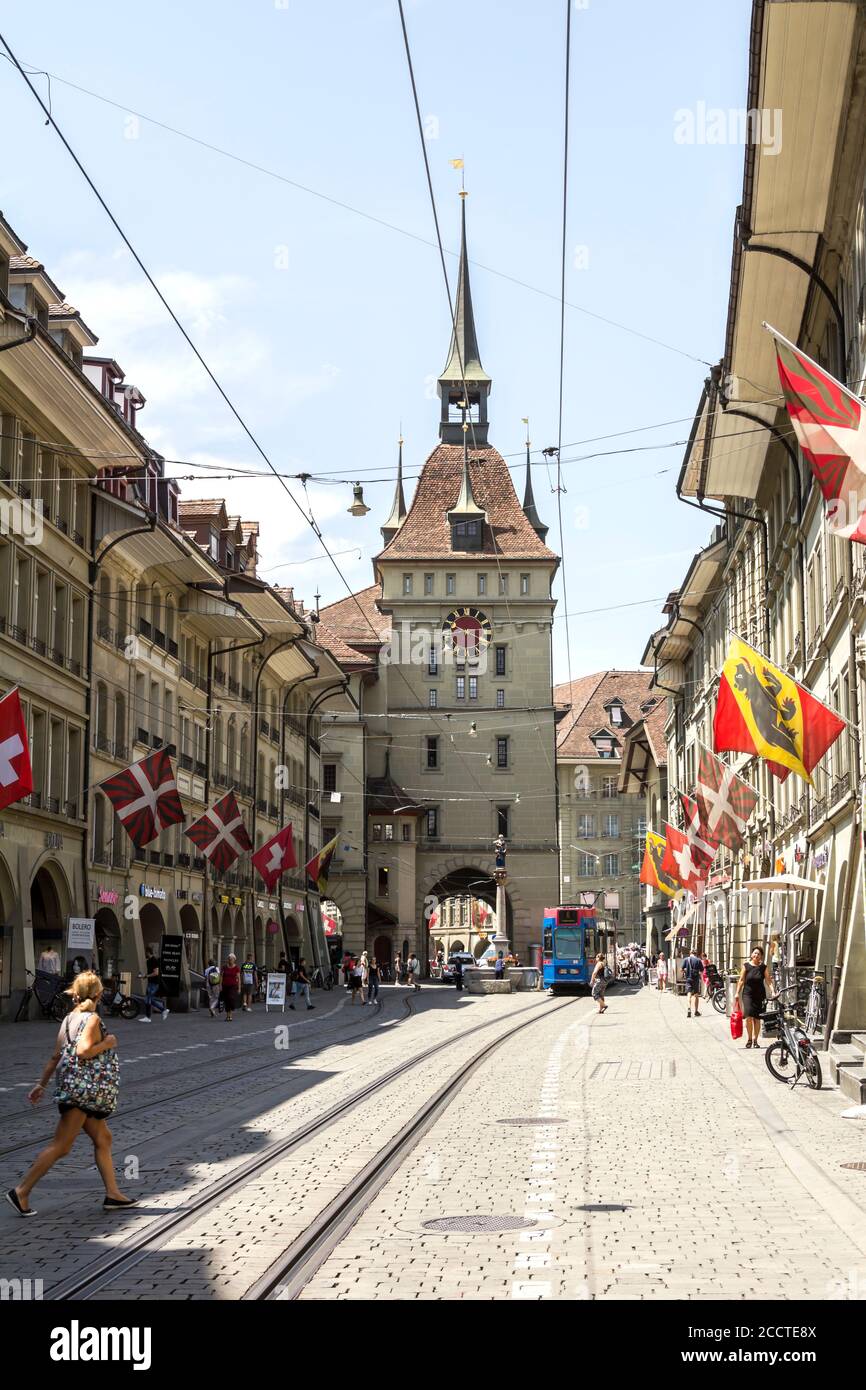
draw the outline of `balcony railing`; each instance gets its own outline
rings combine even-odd
[[[193,868],[195,871],[202,872],[205,868],[205,858],[202,856],[197,856],[193,858]]]
[[[64,664],[64,656],[63,652],[57,649],[52,649],[49,653],[50,660],[56,665],[62,667]]]
[[[91,857],[93,865],[106,866],[110,866],[110,855],[106,848],[101,850],[94,850]]]
[[[250,701],[252,698],[252,689],[248,686],[241,686],[241,693],[243,701]]]
[[[206,776],[206,764],[200,760],[196,760],[194,766],[195,774],[203,777]]]
[[[169,639],[167,646],[167,649],[169,656],[175,659],[178,657],[178,644],[174,639]]]
[[[240,687],[239,682],[235,679],[229,676],[228,683],[228,687],[230,694],[237,695],[239,694]]]
[[[66,818],[70,820],[77,820],[79,817],[78,803],[75,799],[65,802],[64,810]]]
[[[270,737],[270,725],[268,721],[264,719],[259,719],[259,733],[265,737]]]
[[[161,861],[161,852],[157,850],[150,850],[148,853],[148,860],[151,865],[159,865]]]
[[[191,856],[184,852],[178,854],[177,861],[179,867],[189,867],[191,862]]]
[[[195,684],[195,672],[192,667],[185,663],[181,663],[180,676],[190,684]]]
[[[846,796],[849,792],[851,788],[850,774],[846,772],[835,779],[830,787],[827,798],[828,807],[831,807]]]
[[[26,644],[28,637],[27,630],[15,624],[10,624],[8,628],[8,635],[14,640],[22,644]]]
[[[59,514],[54,516],[54,525],[65,534],[68,534],[69,528],[67,520]]]
[[[66,663],[67,669],[74,675],[81,677],[82,675],[82,664],[80,660],[74,657],[68,657]]]
[[[226,677],[226,673],[224,669],[218,667],[214,667],[213,675],[215,684],[222,686],[225,685]]]
[[[149,640],[152,638],[152,631],[151,624],[146,620],[142,618],[139,618],[138,625],[138,630],[139,634]]]
[[[270,818],[276,820],[279,814],[279,810],[278,806],[272,803],[268,803],[268,814]]]
[[[42,638],[35,637],[30,640],[30,646],[33,651],[42,656],[46,656],[47,644]]]
[[[85,544],[85,539],[82,533],[81,533],[76,530],[72,530],[71,535],[72,539],[79,547],[84,548]]]
[[[153,634],[153,640],[155,645],[165,651],[166,645],[166,637],[165,633],[158,629],[154,629]]]
[[[192,757],[185,753],[181,753],[179,759],[179,764],[182,769],[189,771],[193,770],[194,763]]]
[[[267,814],[267,801],[260,798],[256,800],[256,810],[263,814]]]
[[[115,634],[113,628],[100,622],[97,626],[96,636],[110,645],[115,645]]]
[[[136,742],[146,747],[150,746],[150,737],[149,733],[146,729],[139,727],[136,733]]]

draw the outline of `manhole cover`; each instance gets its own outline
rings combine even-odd
[[[515,1117],[498,1119],[498,1123],[519,1126],[525,1125],[532,1126],[543,1126],[566,1123],[566,1119],[554,1117],[539,1118],[533,1117]]]
[[[425,1230],[436,1232],[501,1232],[538,1226],[536,1221],[515,1216],[490,1214],[477,1214],[462,1216],[453,1216],[431,1219],[422,1223]]]
[[[856,1161],[854,1162],[842,1163],[841,1165],[844,1169],[848,1169],[858,1171],[866,1171],[866,1162],[862,1161]]]

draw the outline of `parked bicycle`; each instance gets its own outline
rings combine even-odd
[[[15,1022],[28,1021],[31,1001],[34,997],[41,1008],[43,1017],[61,1022],[72,1007],[72,997],[65,993],[66,982],[64,978],[58,975],[35,974],[26,968],[27,984],[15,1017]]]
[[[716,969],[707,976],[707,997],[717,1012],[724,1015],[727,1011],[727,994],[723,979]]]
[[[320,966],[316,968],[312,973],[311,980],[313,987],[331,990],[336,982],[336,977],[331,967],[324,975]]]
[[[121,990],[119,981],[111,980],[106,985],[98,1005],[99,1012],[113,1016],[120,1016],[128,1020],[136,1018],[140,1012],[140,1005],[137,1000],[126,994]]]
[[[795,985],[779,991],[776,997],[779,1002],[776,1011],[766,1011],[761,1015],[765,1033],[777,1038],[765,1051],[765,1061],[770,1072],[778,1080],[794,1086],[804,1074],[811,1089],[819,1090],[822,1084],[822,1074],[819,1059],[813,1044],[803,1027],[797,1021],[795,1015],[787,1010],[782,1001],[784,996],[798,991]]]

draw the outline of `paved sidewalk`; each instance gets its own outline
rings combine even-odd
[[[601,1017],[588,999],[534,1027],[491,1055],[306,1288],[302,1297],[318,1299],[708,1299],[779,1300],[788,1297],[866,1299],[866,1174],[839,1166],[864,1158],[866,1124],[839,1118],[847,1104],[837,1091],[790,1090],[770,1077],[760,1053],[732,1041],[727,1020],[711,1011],[687,1020],[683,1001],[648,990],[611,992],[608,1012]],[[422,1223],[445,1216],[482,1214],[532,1222],[525,1229],[474,1234],[432,1234]],[[506,1124],[507,1119],[533,1119],[537,1124]]]

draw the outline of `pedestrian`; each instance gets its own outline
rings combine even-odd
[[[282,952],[276,969],[276,973],[282,973],[288,975],[289,973],[289,964],[284,952]]]
[[[343,958],[342,967],[344,985],[347,989],[351,986],[352,971],[354,964],[351,954],[347,953]]]
[[[378,1004],[381,973],[376,957],[374,956],[369,960],[368,972],[367,995],[367,1002],[371,1003],[375,1002]]]
[[[160,963],[157,954],[157,946],[152,944],[148,949],[148,955],[146,961],[146,975],[138,978],[145,978],[146,982],[145,1005],[145,1015],[138,1021],[144,1023],[152,1023],[151,1012],[153,1004],[156,1003],[161,1012],[164,1021],[166,1021],[169,1013],[167,1003],[157,998],[161,988],[160,979]]]
[[[592,998],[598,1002],[598,1011],[601,1015],[608,1009],[604,999],[607,982],[605,975],[605,956],[599,952],[596,957],[596,962],[591,979],[591,988]]]
[[[693,1009],[695,1017],[700,1017],[699,1004],[701,996],[701,987],[704,967],[702,959],[693,949],[683,960],[683,976],[685,981],[687,994],[687,1018],[691,1018]]]
[[[73,1007],[61,1025],[52,1056],[44,1068],[41,1079],[27,1095],[33,1106],[41,1102],[50,1077],[55,1075],[55,1094],[60,1116],[53,1140],[38,1156],[20,1183],[6,1192],[6,1199],[21,1217],[36,1216],[29,1204],[29,1196],[36,1183],[60,1159],[70,1152],[80,1132],[84,1131],[93,1143],[95,1162],[105,1187],[103,1210],[111,1211],[135,1205],[135,1199],[126,1198],[118,1187],[112,1157],[112,1136],[105,1119],[116,1109],[119,1072],[116,1054],[117,1040],[114,1034],[106,1034],[96,1008],[104,988],[102,980],[92,971],[77,975],[68,992],[73,998]]]
[[[296,997],[305,996],[308,1011],[316,1007],[311,1003],[310,986],[310,980],[305,959],[301,958],[294,976],[293,987],[293,993]],[[289,1006],[293,1011],[295,1006],[293,1002]]]
[[[504,954],[502,950],[499,950],[494,967],[496,980],[502,980],[504,976],[505,961],[504,960]]]
[[[415,992],[420,992],[420,984],[416,981],[420,971],[420,964],[414,950],[407,963],[407,983],[414,988]]]
[[[395,959],[394,964],[394,984],[398,986],[401,982],[402,976],[402,970],[403,964],[401,955],[398,954]]]
[[[714,970],[708,954],[705,951],[701,953],[703,990],[702,991],[704,999],[709,999],[711,991],[710,984],[710,972]]]
[[[768,989],[772,992],[773,986],[769,970],[765,962],[764,951],[761,946],[754,946],[748,963],[744,963],[736,988],[736,1007],[740,1009],[745,1019],[747,1034],[746,1048],[760,1048],[758,1040],[761,1024],[761,1017],[766,1003]]]
[[[354,1006],[360,996],[362,1004],[363,1002],[363,994],[362,990],[363,978],[363,972],[360,959],[352,961],[349,980],[351,992],[351,1001]]]
[[[359,965],[361,974],[361,1004],[365,1006],[368,1001],[369,965],[368,953],[365,949],[362,953],[359,961]]]
[[[452,970],[455,987],[457,991],[462,991],[464,982],[463,975],[464,968],[462,959],[458,958],[453,963]]]
[[[247,953],[241,967],[242,993],[242,1011],[252,1012],[251,1007],[257,980],[257,971],[256,964],[252,957],[251,953]]]
[[[215,1018],[219,1003],[221,980],[221,973],[214,960],[210,958],[205,970],[205,986],[208,998],[208,1005],[211,1018]]]
[[[231,953],[227,958],[221,973],[221,982],[223,1002],[226,1010],[226,1021],[233,1021],[234,1013],[237,1006],[241,972],[235,954]]]
[[[666,992],[667,976],[668,972],[666,959],[664,953],[659,953],[656,962],[657,980],[658,990],[661,992]]]

